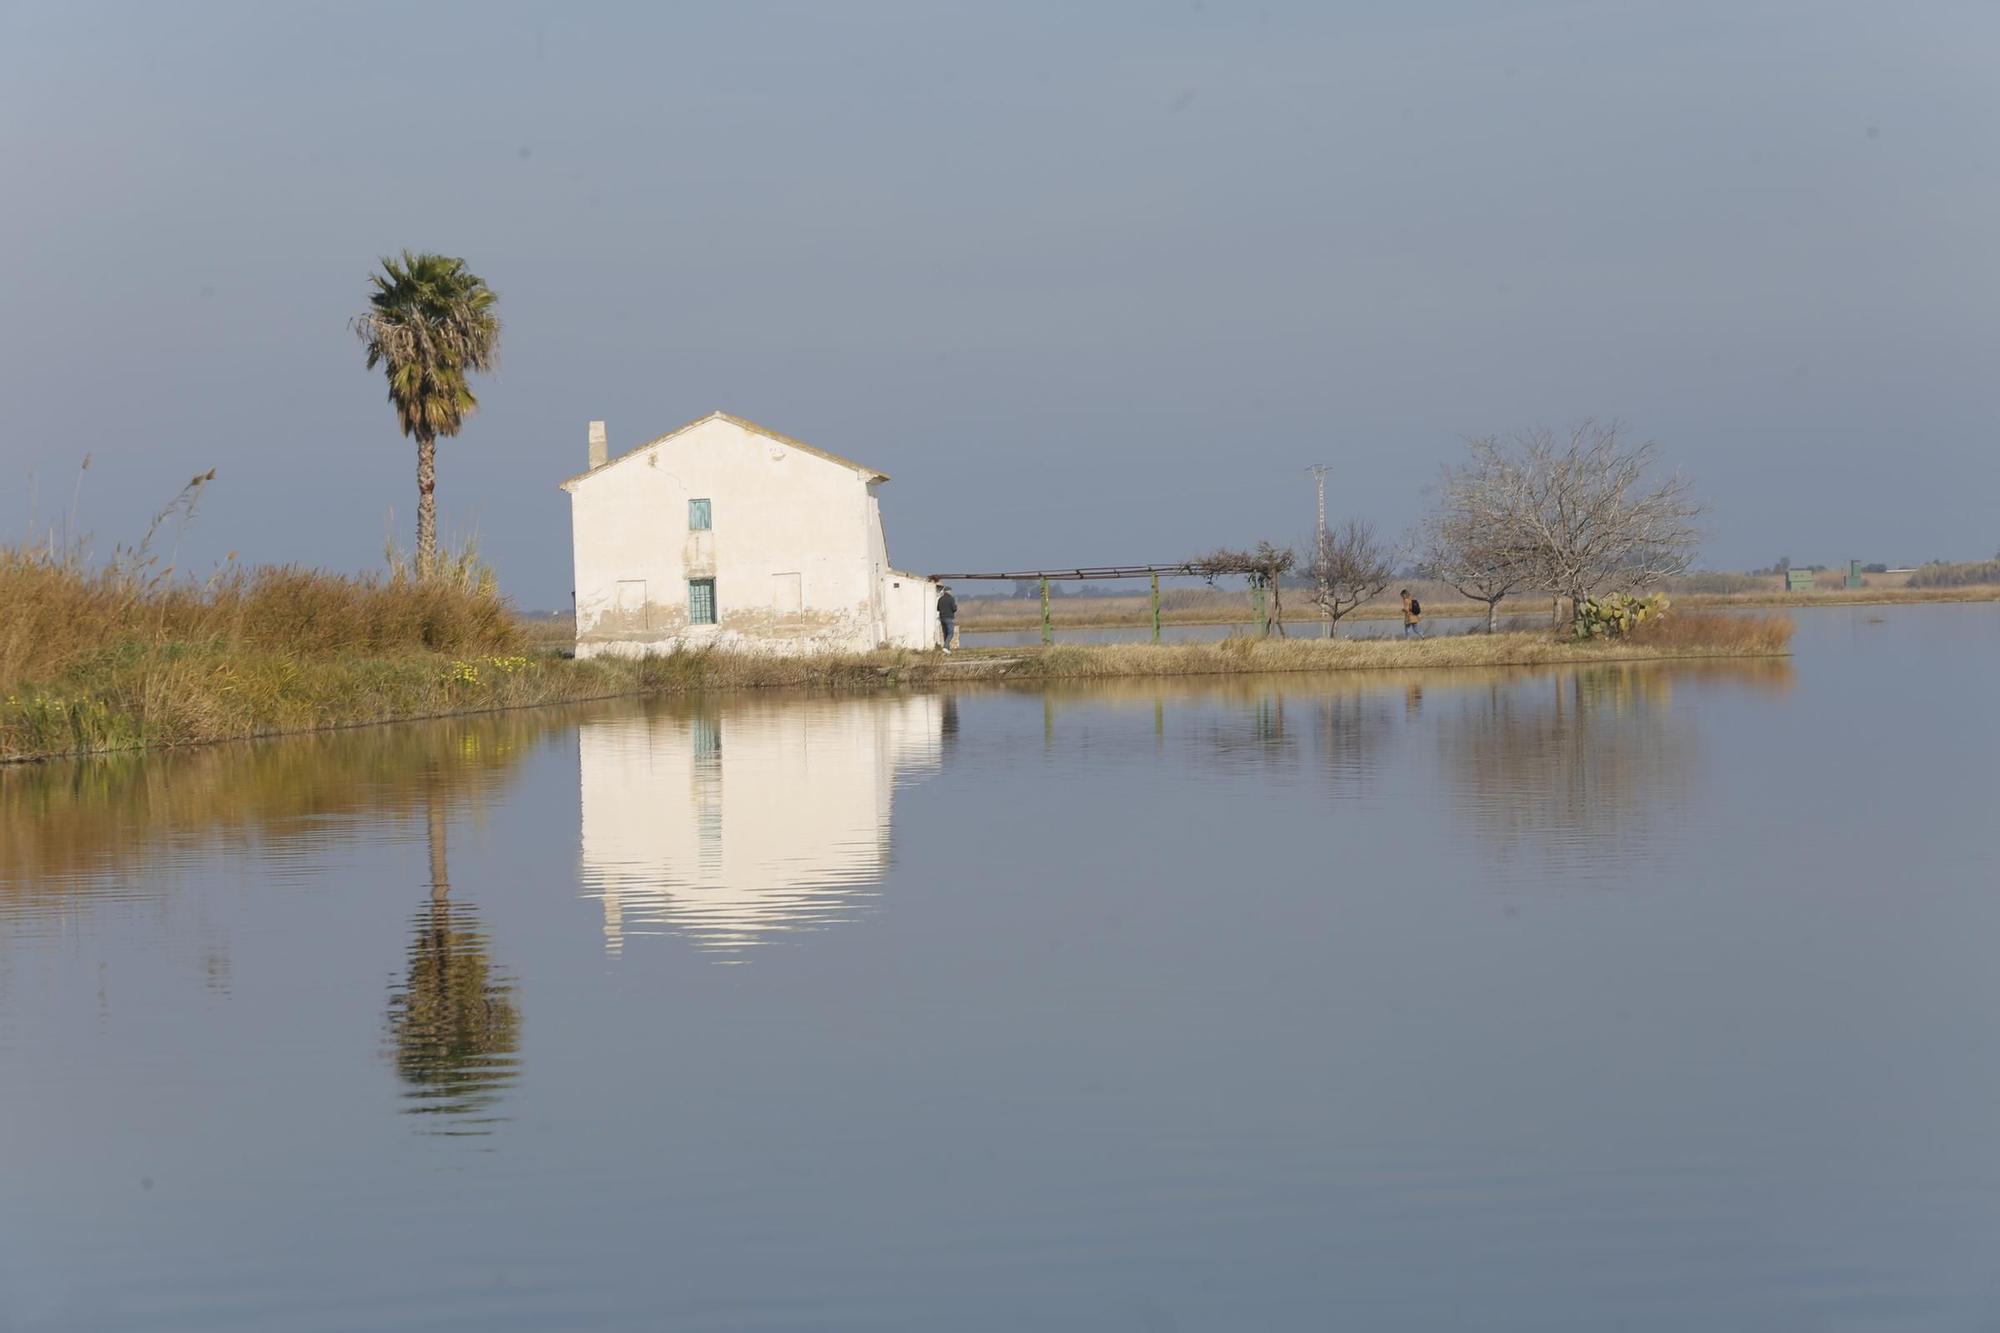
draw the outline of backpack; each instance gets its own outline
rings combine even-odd
[[[1417,616],[1422,614],[1421,604],[1414,596],[1411,600],[1409,609],[1412,616]]]

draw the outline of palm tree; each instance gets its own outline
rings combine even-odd
[[[405,250],[400,258],[384,257],[381,272],[370,275],[369,309],[354,321],[354,329],[365,345],[367,369],[385,366],[389,400],[395,408],[403,434],[416,439],[418,454],[418,514],[417,565],[419,576],[430,576],[436,564],[435,447],[438,437],[456,437],[464,420],[478,405],[466,378],[473,371],[490,371],[496,358],[500,333],[496,294],[458,258]]]

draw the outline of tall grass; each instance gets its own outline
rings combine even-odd
[[[1787,651],[1794,631],[1793,620],[1783,614],[1713,613],[1675,611],[1659,619],[1641,622],[1628,637],[1629,642],[1637,646],[1680,650],[1700,648],[1719,654],[1773,654]]]
[[[203,581],[176,576],[147,557],[144,543],[101,566],[87,566],[76,552],[47,546],[0,546],[0,757],[212,739],[440,710],[432,691],[456,657],[510,660],[522,636],[512,609],[489,586],[333,574],[287,566],[251,568],[229,565]]]
[[[426,581],[435,584],[443,584],[465,592],[491,596],[497,594],[497,579],[493,570],[483,559],[477,536],[467,535],[452,542],[443,543],[435,554],[432,572]],[[416,550],[402,548],[392,535],[385,538],[384,555],[391,583],[401,585],[412,584],[420,578]]]
[[[0,606],[7,610],[0,628],[0,687],[57,676],[101,655],[180,651],[189,647],[274,650],[304,655],[417,649],[441,652],[505,652],[519,643],[520,627],[506,603],[489,588],[472,590],[442,581],[419,582],[333,574],[288,566],[249,568],[231,566],[204,581],[138,577],[116,565],[92,569],[39,550],[0,546]]]

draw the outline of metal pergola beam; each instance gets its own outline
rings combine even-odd
[[[1135,565],[1031,570],[1004,572],[946,573],[927,575],[935,581],[970,581],[977,580],[1000,581],[1074,580],[1087,581],[1158,576],[1206,577],[1208,571],[1197,566],[1195,562],[1181,562],[1172,564]]]
[[[1048,584],[1052,580],[1091,581],[1130,578],[1149,578],[1151,582],[1151,607],[1152,639],[1157,644],[1161,639],[1161,604],[1159,580],[1161,575],[1199,577],[1209,577],[1213,572],[1190,561],[1170,564],[1110,566],[1001,572],[934,574],[927,576],[937,582],[982,580],[991,581],[1035,582],[1039,584],[1041,607],[1041,638],[1045,645],[1053,642],[1053,628]]]

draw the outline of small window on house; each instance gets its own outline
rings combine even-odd
[[[689,622],[693,625],[713,625],[717,623],[715,580],[711,579],[693,579],[688,581],[688,596]]]
[[[711,500],[707,498],[689,499],[689,530],[694,531],[705,531],[711,529]]]

